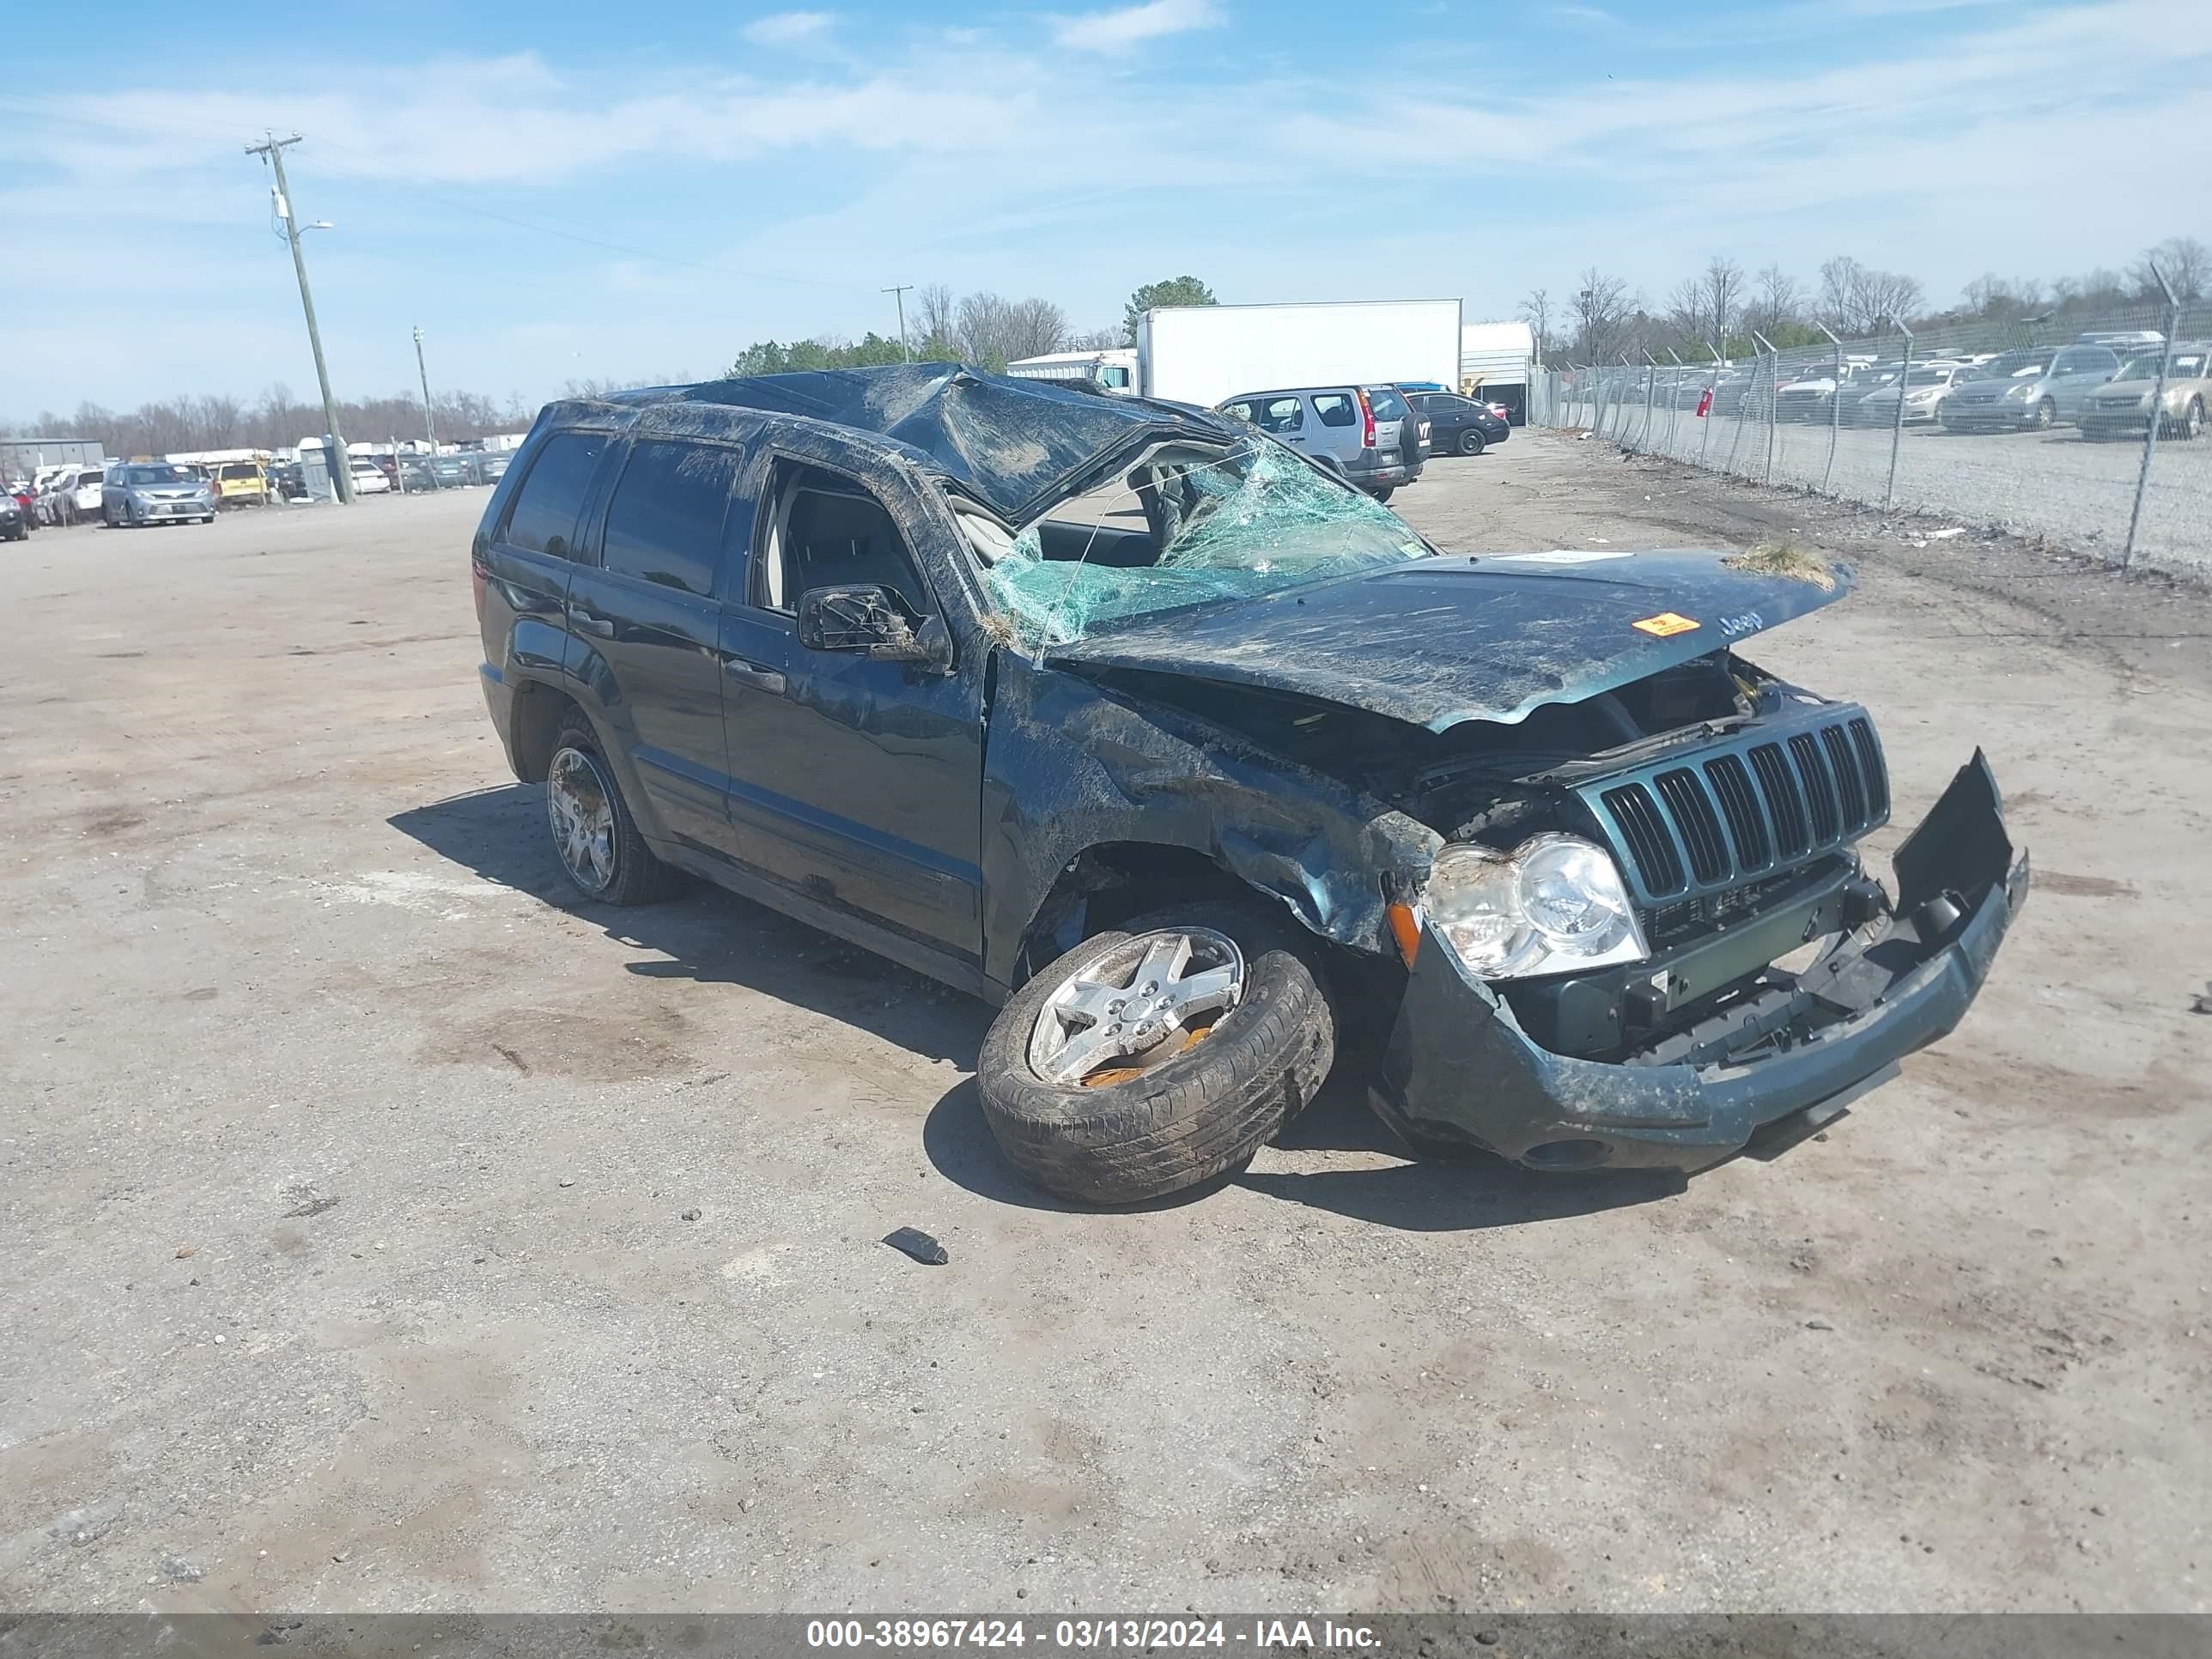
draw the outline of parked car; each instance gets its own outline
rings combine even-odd
[[[2112,380],[2096,388],[2081,406],[2076,422],[2085,440],[2142,434],[2147,428],[2160,372],[2160,352],[2155,348],[2124,365]],[[2160,405],[2162,416],[2160,435],[2193,441],[2203,434],[2209,407],[2212,407],[2212,347],[2202,342],[2177,344],[2165,357],[2166,383]]]
[[[1253,425],[1385,502],[1397,488],[1418,481],[1425,457],[1419,419],[1401,393],[1387,386],[1345,386],[1240,393],[1218,405],[1218,410]]]
[[[20,541],[27,539],[31,531],[32,517],[14,491],[0,494],[0,540]]]
[[[1407,402],[1431,423],[1432,449],[1468,456],[1480,455],[1489,444],[1505,442],[1510,434],[1510,424],[1497,408],[1456,393],[1407,393]]]
[[[1972,379],[1956,383],[1941,405],[1939,419],[1947,431],[2044,429],[2076,416],[2084,400],[2095,387],[2111,380],[2119,368],[2119,357],[2106,345],[2078,345],[2033,348],[2003,353],[1981,367]]]
[[[392,487],[390,475],[371,457],[353,457],[349,468],[350,483],[356,496],[389,492]]]
[[[478,451],[465,453],[460,458],[467,465],[470,482],[480,485],[494,484],[503,477],[510,463],[511,456],[507,452]]]
[[[40,496],[41,514],[49,524],[67,525],[102,513],[105,466],[68,466],[54,476]]]
[[[1850,573],[1797,551],[1442,553],[1330,466],[1254,431],[1272,393],[1245,419],[932,364],[740,379],[550,404],[483,512],[471,550],[488,710],[517,778],[544,785],[553,852],[588,901],[638,904],[704,878],[1000,1006],[976,1064],[981,1110],[1012,1162],[1039,1187],[1085,1201],[1127,1202],[1190,1186],[1245,1158],[1310,1099],[1354,1030],[1372,1036],[1360,1079],[1380,1114],[1419,1143],[1480,1147],[1539,1170],[1706,1165],[1776,1121],[1819,1121],[1963,1017],[2027,890],[1987,763],[1977,753],[1893,856],[1894,898],[1863,866],[1859,845],[1891,817],[1891,781],[1870,714],[1764,672],[1745,655],[1754,636],[1843,597]]]
[[[213,523],[216,507],[206,479],[187,465],[163,461],[128,463],[106,470],[101,510],[104,522],[112,528],[188,520]]]
[[[1807,368],[1778,386],[1773,398],[1776,419],[1840,422],[1867,393],[1893,383],[1903,369],[1903,362],[1857,362],[1847,361],[1843,366],[1840,380],[1833,363]]]
[[[272,486],[267,468],[260,461],[235,461],[217,464],[214,469],[213,494],[218,507],[250,504],[267,506],[272,496]]]
[[[1903,422],[1907,424],[1936,420],[1945,400],[1961,377],[1972,373],[1966,364],[1940,362],[1914,365],[1901,384],[1895,379],[1858,398],[1850,408],[1849,420],[1853,423],[1889,426],[1898,422],[1899,396],[1903,398]]]

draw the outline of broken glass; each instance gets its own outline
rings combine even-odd
[[[1431,550],[1389,509],[1324,474],[1271,439],[1255,436],[1221,450],[1176,442],[1158,446],[1121,482],[1058,503],[1005,544],[973,536],[985,586],[1002,609],[1016,644],[1032,654],[1122,621],[1219,599],[1255,597],[1334,576],[1431,555]]]

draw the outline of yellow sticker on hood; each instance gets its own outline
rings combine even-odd
[[[1668,611],[1632,623],[1632,627],[1657,637],[1666,637],[1698,629],[1701,624],[1695,620]]]

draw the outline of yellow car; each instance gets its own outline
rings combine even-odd
[[[265,466],[258,461],[227,462],[210,469],[215,475],[210,482],[218,507],[247,503],[267,505],[272,497],[272,486]]]

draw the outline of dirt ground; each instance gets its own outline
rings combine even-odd
[[[465,546],[482,494],[237,514],[209,529],[48,532],[0,552],[13,643],[0,663],[0,1607],[62,1609],[1628,1609],[2206,1611],[2212,1018],[2191,1008],[2212,969],[2212,604],[2197,595],[1924,531],[1610,455],[1600,444],[1521,433],[1485,458],[1442,461],[1398,505],[1449,547],[1741,544],[1794,529],[1861,563],[1856,599],[1757,642],[1757,660],[1871,706],[1889,746],[1902,830],[1980,744],[2038,871],[2035,895],[1966,1024],[1814,1141],[1675,1183],[1528,1175],[1488,1161],[1407,1162],[1342,1087],[1244,1172],[1194,1200],[1116,1214],[1070,1211],[1019,1186],[995,1154],[969,1076],[987,1011],[750,904],[713,894],[629,914],[579,903],[545,848],[540,793],[508,780],[480,705]],[[926,1268],[878,1242],[901,1224],[938,1234],[951,1261]]]

